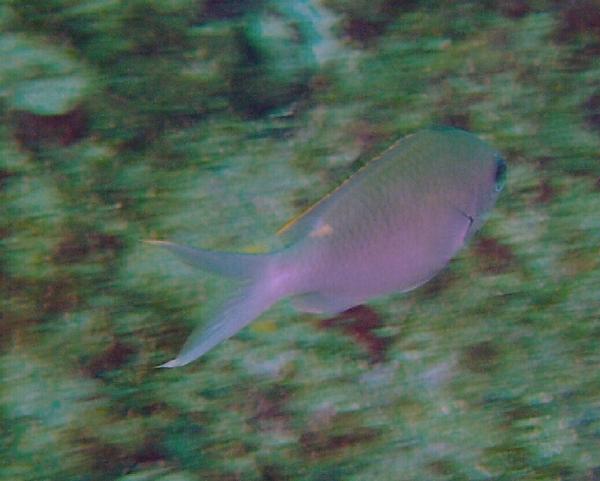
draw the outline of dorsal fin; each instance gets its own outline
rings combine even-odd
[[[409,135],[395,142],[380,154],[367,162],[347,178],[343,182],[322,198],[294,217],[285,224],[277,231],[277,235],[283,236],[286,241],[294,241],[306,235],[318,227],[318,221],[334,199],[334,194],[339,194],[348,188],[349,184],[353,184],[363,177],[365,169],[372,164],[383,158],[402,141],[404,141],[413,135]]]
[[[318,221],[322,214],[327,208],[329,202],[328,201],[335,190],[318,201],[294,217],[277,231],[277,235],[281,236],[287,241],[293,241],[306,235],[315,228]]]

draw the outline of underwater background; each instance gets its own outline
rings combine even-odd
[[[38,1],[4,0],[0,14],[0,480],[238,481],[503,480],[600,481],[600,3],[596,0],[407,1],[379,0],[168,0],[58,0]],[[288,301],[277,305],[244,330],[189,366],[171,370],[153,369],[176,354],[183,340],[235,287],[222,279],[193,270],[142,239],[168,239],[208,248],[257,252],[279,247],[275,231],[398,138],[437,123],[469,129],[501,151],[508,162],[508,183],[486,225],[439,276],[414,292],[378,299],[370,305],[383,319],[368,332],[324,326],[323,317],[295,312]]]

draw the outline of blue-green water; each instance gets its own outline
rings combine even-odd
[[[0,288],[2,292],[0,331],[0,478],[10,480],[416,480],[600,480],[600,158],[600,7],[594,0],[473,2],[328,2],[96,1],[9,2],[0,5]],[[370,334],[384,352],[376,363],[366,343],[343,327],[325,329],[319,316],[296,313],[287,302],[280,303],[242,332],[188,367],[166,371],[152,368],[174,356],[186,336],[235,288],[224,280],[192,270],[140,240],[165,238],[216,249],[258,251],[278,247],[275,230],[396,139],[431,124],[451,124],[472,131],[502,151],[509,163],[508,184],[485,227],[438,278],[414,292],[372,302],[382,321]]]

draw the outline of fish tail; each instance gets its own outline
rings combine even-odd
[[[280,299],[288,294],[290,284],[280,260],[281,256],[275,253],[267,254],[245,254],[216,252],[193,248],[162,241],[149,241],[166,248],[190,265],[225,276],[241,279],[243,283],[235,295],[226,302],[207,324],[197,327],[187,339],[177,357],[157,367],[168,368],[183,366],[195,360],[223,341],[234,335]]]
[[[266,286],[259,283],[253,283],[245,286],[221,308],[208,324],[196,328],[188,338],[176,358],[157,367],[168,368],[183,366],[195,360],[206,353],[217,345],[235,334],[251,322],[278,300],[279,296],[273,294]]]
[[[191,266],[226,277],[242,279],[247,279],[255,277],[264,268],[265,260],[270,256],[267,254],[251,254],[222,252],[195,248],[174,243],[168,241],[146,240],[146,243],[160,246],[165,248],[174,254],[182,261]]]

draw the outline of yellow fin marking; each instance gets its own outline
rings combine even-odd
[[[330,224],[325,224],[310,232],[309,236],[313,238],[317,237],[316,238],[328,236],[332,234],[333,233],[333,229]]]

